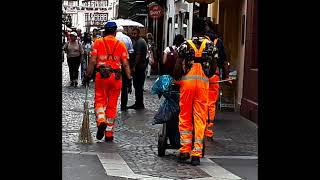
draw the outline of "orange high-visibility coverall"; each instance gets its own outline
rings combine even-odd
[[[206,128],[205,132],[205,136],[208,137],[213,137],[214,134],[213,129],[213,122],[215,117],[216,109],[216,103],[218,98],[219,92],[219,83],[217,83],[220,79],[218,75],[214,75],[210,78],[209,79],[209,88],[208,107],[208,116]]]
[[[214,134],[213,129],[214,124],[213,123],[216,111],[216,103],[218,98],[219,90],[219,83],[216,83],[220,80],[219,75],[219,68],[217,68],[216,71],[215,75],[209,78],[209,88],[208,107],[208,114],[205,132],[205,136],[208,137],[213,137]],[[218,38],[216,38],[215,40],[214,38],[213,44],[216,45],[218,41]],[[211,39],[207,36],[205,36],[206,38],[210,40]]]
[[[193,64],[190,70],[186,75],[182,76],[180,83],[180,103],[179,126],[181,148],[179,149],[180,153],[190,153],[191,150],[191,156],[196,156],[201,157],[203,148],[203,140],[207,117],[208,117],[208,100],[209,78],[205,74],[200,63],[193,63]],[[204,47],[200,47],[198,57],[201,57],[202,51]],[[194,142],[192,145],[193,135],[194,130]]]
[[[202,67],[200,63],[194,63],[190,71],[184,76],[182,78],[180,82],[180,105],[179,124],[180,140],[181,144],[180,153],[190,153],[192,147],[193,131],[194,129],[194,147],[191,153],[191,156],[201,156],[203,147],[203,138],[206,125],[207,116],[208,108],[208,98],[209,80],[203,72]]]
[[[105,137],[113,137],[114,123],[116,116],[116,111],[118,98],[120,94],[122,83],[121,79],[116,81],[115,77],[115,73],[111,73],[111,76],[108,78],[101,78],[101,74],[97,71],[95,79],[95,99],[94,106],[96,117],[97,127],[102,122],[106,122],[107,125],[105,133]],[[98,69],[100,65],[109,65],[113,69],[121,69],[121,60],[128,60],[128,54],[124,43],[119,41],[113,36],[110,35],[103,38],[96,39],[94,43],[91,55],[98,57],[96,66]],[[109,47],[109,55],[113,53],[113,58],[107,56],[107,47]],[[117,42],[118,41],[116,48],[114,47]]]

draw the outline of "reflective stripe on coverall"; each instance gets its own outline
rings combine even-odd
[[[215,117],[216,109],[216,103],[218,98],[219,90],[219,83],[214,83],[216,82],[220,79],[218,75],[213,75],[209,80],[209,87],[208,106],[208,113],[207,124],[205,132],[205,136],[208,137],[213,137],[214,134],[213,129],[213,122]]]
[[[117,104],[118,98],[120,94],[122,83],[121,79],[116,81],[115,77],[115,73],[111,73],[111,76],[108,78],[101,78],[101,74],[97,71],[95,81],[95,96],[94,101],[95,99],[94,105],[96,117],[97,127],[102,122],[106,122],[107,125],[105,133],[105,137],[112,137],[114,128],[114,120],[116,117]],[[101,65],[108,65],[112,67],[110,68],[117,69],[121,69],[121,60],[127,60],[128,54],[125,45],[121,42],[118,43],[117,48],[114,48],[117,42],[116,38],[112,36],[108,36],[96,40],[93,46],[93,50],[91,53],[92,56],[98,56],[97,63],[97,68]],[[110,49],[114,51],[113,55],[113,59],[109,57],[109,60],[107,54],[110,54]],[[106,44],[109,48],[108,53],[107,52]]]
[[[215,83],[220,80],[220,77],[217,75],[216,74],[219,74],[219,69],[217,68],[216,72],[215,76],[214,74],[211,78],[209,78],[209,87],[208,106],[208,112],[207,123],[205,132],[205,136],[208,137],[213,137],[214,134],[213,129],[214,124],[213,122],[215,117],[216,109],[216,103],[218,98],[219,90],[219,83]],[[216,38],[213,43],[215,45],[217,44],[218,38]]]
[[[183,76],[180,82],[180,103],[179,126],[180,138],[181,144],[180,153],[191,153],[191,156],[198,156],[198,157],[202,155],[204,133],[206,125],[206,121],[208,116],[208,98],[209,80],[203,71],[202,67],[200,63],[193,63],[193,64],[190,70],[187,74]],[[195,56],[198,57],[202,55],[202,51],[206,44],[207,40],[205,40],[198,51],[194,45],[193,47],[195,51]],[[193,135],[193,129],[194,131],[194,139],[193,150],[191,151]],[[195,44],[188,42],[190,45]]]

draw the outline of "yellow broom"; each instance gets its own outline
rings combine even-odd
[[[89,114],[88,101],[87,102],[88,94],[88,90],[89,84],[87,84],[86,87],[86,95],[84,105],[84,112],[83,117],[82,126],[80,130],[79,137],[79,142],[82,143],[88,144],[92,144],[93,140],[92,139],[90,128]]]

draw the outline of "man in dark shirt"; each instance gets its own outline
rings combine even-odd
[[[135,104],[131,106],[128,107],[128,109],[144,109],[143,92],[143,88],[145,80],[145,72],[147,65],[146,57],[147,51],[147,44],[145,40],[140,36],[140,31],[138,28],[134,28],[136,29],[133,29],[132,38],[134,39],[133,44],[134,53],[135,59],[133,67],[133,85],[135,89]]]

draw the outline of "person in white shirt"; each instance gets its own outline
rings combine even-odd
[[[121,99],[121,111],[123,111],[127,110],[128,94],[129,92],[131,95],[132,89],[132,82],[126,76],[124,71],[122,71],[122,80]],[[132,43],[131,38],[123,33],[124,31],[124,30],[123,26],[118,26],[117,28],[116,39],[123,42],[125,45],[129,54],[129,56],[129,57],[133,57],[130,54],[132,54],[134,51]],[[129,64],[133,64],[130,61],[133,61],[133,59],[129,59],[129,63]],[[130,68],[132,68],[131,66]]]
[[[133,51],[133,47],[132,42],[130,37],[123,33],[124,31],[124,30],[123,26],[118,26],[117,29],[116,39],[117,39],[125,43],[126,47],[127,47],[128,53],[133,53],[134,49]]]

